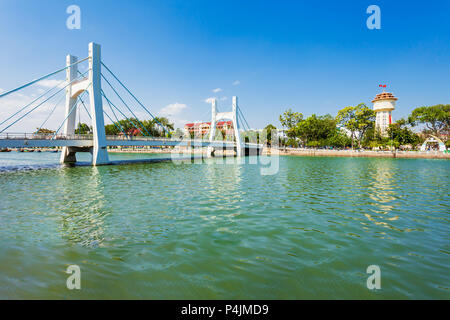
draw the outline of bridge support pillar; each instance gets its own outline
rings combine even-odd
[[[62,150],[60,161],[61,164],[75,164],[76,162],[76,151],[74,150],[70,150],[73,148],[69,147],[63,147]]]
[[[68,135],[72,135],[75,133],[76,115],[76,110],[72,110],[72,109],[76,103],[77,97],[73,97],[72,88],[70,84],[66,89],[65,117],[67,119],[64,124],[63,134],[67,136]],[[72,163],[76,162],[76,158],[75,153],[69,153],[69,147],[63,147],[60,159],[60,163]],[[77,64],[66,69],[66,82],[69,83],[77,78],[78,66]],[[66,66],[70,66],[78,61],[77,57],[71,55],[67,55],[66,60]]]
[[[108,164],[109,160],[107,149],[103,110],[101,88],[101,49],[100,45],[93,43],[89,43],[89,65],[90,69],[89,74],[89,78],[91,81],[91,85],[89,91],[90,103],[92,118],[94,144],[92,156],[92,163],[94,166]]]
[[[215,148],[210,146],[207,149],[207,157],[214,157],[215,153]]]
[[[217,104],[217,100],[215,99],[213,99],[211,107],[212,107],[211,112],[212,116],[211,127],[210,126],[209,142],[212,143],[214,141],[216,133],[216,124]],[[214,157],[215,149],[211,146],[210,145],[207,149],[207,157]]]
[[[241,139],[240,134],[240,126],[237,115],[238,102],[236,96],[233,96],[232,102],[233,124],[234,131],[236,143],[236,156],[240,158],[243,154],[243,148]]]
[[[88,152],[92,154],[93,152],[93,147],[64,147],[62,151],[61,160],[61,164],[74,164],[77,162],[76,157],[76,153],[79,152]]]

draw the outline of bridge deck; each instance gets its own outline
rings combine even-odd
[[[88,135],[79,135],[63,136],[43,135],[39,134],[35,135],[31,134],[6,134],[0,136],[0,148],[34,148],[65,147],[92,147],[93,143],[92,136]],[[235,142],[227,141],[217,141],[209,142],[208,140],[152,138],[146,137],[132,137],[126,138],[118,136],[107,136],[107,146],[173,146],[212,147],[222,149],[231,149],[235,147]],[[261,148],[262,145],[246,143],[244,148],[254,149]]]

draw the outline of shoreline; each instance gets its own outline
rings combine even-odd
[[[278,154],[282,156],[330,157],[352,157],[383,158],[399,158],[422,159],[450,159],[450,153],[445,153],[437,151],[430,151],[426,152],[416,151],[372,151],[364,150],[366,151],[346,150],[331,150],[309,149],[294,149],[288,150],[279,149]],[[114,153],[137,153],[160,154],[169,154],[173,152],[187,153],[185,149],[175,151],[171,150],[163,149],[141,150],[113,149],[107,151]],[[273,150],[264,148],[263,153],[264,155],[268,155],[276,153]],[[206,152],[206,150],[195,149],[192,153],[197,154],[202,154]]]
[[[450,159],[450,153],[445,153],[437,151],[430,151],[426,152],[416,151],[372,151],[364,150],[366,151],[346,150],[331,150],[309,149],[286,149],[288,150],[279,149],[278,154],[282,156],[332,157],[347,157],[396,158],[425,159]],[[160,154],[169,154],[173,152],[187,153],[185,149],[175,151],[173,150],[161,149],[141,150],[113,149],[107,151],[113,153],[137,153]],[[275,154],[273,150],[264,148],[263,153],[265,155]],[[202,154],[206,152],[206,150],[196,149],[191,153],[198,154]]]
[[[426,152],[416,151],[374,151],[338,150],[325,150],[303,149],[295,149],[291,150],[279,150],[280,155],[302,156],[319,157],[355,157],[378,158],[398,158],[421,159],[450,159],[450,153],[446,153],[438,151],[430,151]]]
[[[276,150],[264,148],[262,154],[264,155],[277,154],[283,156],[325,157],[355,157],[378,158],[428,159],[450,159],[450,152],[445,153],[438,151],[377,151],[367,150],[363,151],[351,150],[332,150],[310,149],[280,149]],[[170,154],[174,152],[182,154],[202,154],[206,153],[206,149],[195,149],[191,152],[189,152],[185,149],[170,149],[164,148],[158,149],[154,148],[150,149],[124,149],[109,149],[107,153],[127,153],[150,154]],[[55,152],[55,149],[43,148],[36,148],[34,152],[51,152]],[[19,152],[15,149],[10,150],[12,151]],[[29,152],[27,149],[25,152]]]

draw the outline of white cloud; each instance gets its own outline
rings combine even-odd
[[[166,116],[169,120],[169,121],[174,123],[175,128],[183,128],[184,126],[188,121],[183,118],[181,118],[181,114],[189,107],[185,104],[176,102],[168,105],[162,108],[159,113],[160,116]]]
[[[214,99],[221,100],[219,101],[224,101],[228,99],[226,96],[224,96],[219,98],[217,97],[210,97],[205,99],[204,102],[210,104],[212,103]]]
[[[232,84],[234,86],[236,86],[240,84],[240,81],[239,80],[235,80]]]
[[[33,132],[46,120],[58,101],[60,102],[52,115],[45,124],[45,127],[54,130],[58,129],[65,117],[64,112],[64,99],[60,100],[63,96],[59,95],[44,103],[32,112],[25,116],[26,113],[30,111],[39,104],[40,101],[37,101],[1,126],[0,130],[6,129],[6,132],[13,133],[29,133]],[[27,95],[19,93],[15,93],[2,99],[2,107],[0,110],[0,118],[2,121],[8,118],[32,101],[33,101],[34,92]],[[22,117],[23,115],[24,117],[16,123],[7,129],[6,128],[15,121]]]
[[[159,113],[164,116],[175,116],[179,114],[184,110],[187,109],[187,105],[185,104],[180,103],[176,102],[168,105],[161,109]]]
[[[0,93],[4,92],[5,90],[1,88],[0,89]]]
[[[212,103],[214,99],[218,99],[215,97],[210,97],[206,99],[205,98],[204,102],[210,104]]]
[[[55,79],[51,80],[45,79],[47,80],[43,80],[38,83],[40,86],[45,87],[51,88],[53,87],[64,88],[66,85],[65,81],[61,80],[57,80]]]
[[[217,93],[223,91],[221,88],[216,88],[212,90],[212,92]]]

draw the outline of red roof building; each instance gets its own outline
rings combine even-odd
[[[194,123],[187,123],[184,127],[186,134],[202,135],[202,136],[209,133],[210,131],[211,126],[211,122],[198,122]],[[226,135],[233,133],[233,128],[232,121],[219,121],[216,125],[216,130],[225,131]]]

